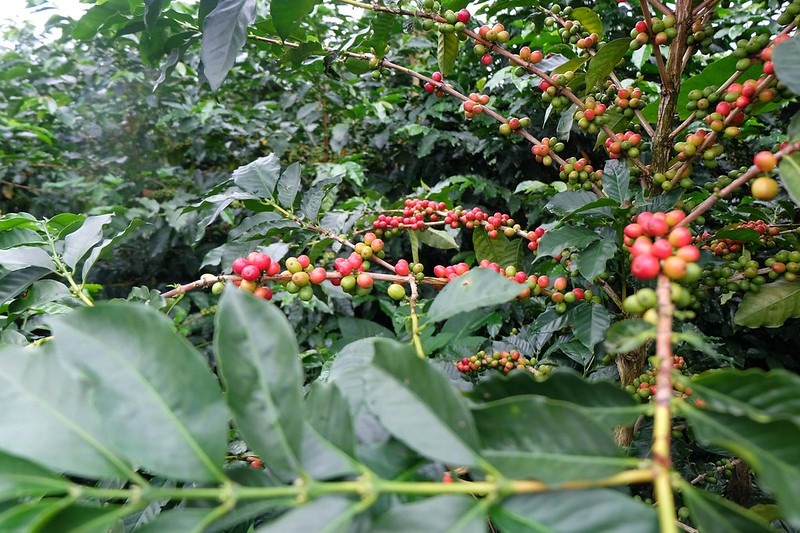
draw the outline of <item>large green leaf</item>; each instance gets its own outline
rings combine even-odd
[[[66,492],[71,483],[67,480],[40,466],[19,457],[0,452],[0,502],[25,496],[39,496],[54,492]]]
[[[429,228],[422,232],[415,232],[414,234],[418,236],[419,242],[423,243],[431,247],[445,250],[452,249],[458,249],[458,246],[454,239],[447,231]]]
[[[348,402],[334,382],[318,382],[314,383],[306,399],[306,408],[308,421],[321,436],[342,451],[352,456],[355,452],[356,441]]]
[[[472,417],[464,401],[445,374],[426,360],[420,359],[408,346],[392,341],[381,339],[375,341],[375,353],[371,365],[364,369],[367,400],[370,409],[390,432],[420,454],[449,463],[475,466],[478,462],[478,434]]]
[[[56,350],[61,357],[82,374],[87,386],[93,393],[103,428],[118,450],[151,472],[189,481],[211,481],[225,479],[220,469],[225,457],[228,419],[218,382],[200,355],[186,339],[175,332],[169,319],[151,307],[124,302],[108,302],[89,308],[82,308],[52,321]]]
[[[294,333],[283,313],[272,304],[239,290],[231,289],[225,291],[219,305],[216,321],[214,343],[220,374],[226,390],[226,400],[238,429],[244,439],[262,458],[268,468],[282,478],[289,479],[296,477],[298,470],[298,461],[303,435],[303,413],[302,394],[303,374]]]
[[[51,352],[42,348],[33,351],[15,347],[0,351],[0,404],[4,407],[0,412],[0,449],[43,465],[58,471],[91,478],[102,477],[114,478],[131,476],[133,471],[127,462],[115,453],[101,430],[96,412],[91,408],[90,393],[87,387],[67,372]]]
[[[752,328],[765,327],[781,327],[787,319],[800,317],[800,283],[789,282],[784,280],[780,280],[763,286],[758,293],[746,293],[734,317],[735,324]]]
[[[769,524],[756,514],[738,505],[727,499],[704,490],[698,489],[687,483],[681,483],[681,490],[682,496],[690,511],[690,516],[694,525],[704,533],[723,533],[740,532],[755,533],[762,532],[766,533],[776,531]]]
[[[51,271],[55,270],[54,264],[50,254],[42,248],[34,246],[21,246],[10,249],[0,250],[0,266],[7,267],[38,267],[47,269]]]
[[[586,75],[586,83],[587,91],[592,92],[598,82],[606,79],[613,70],[613,69],[625,55],[629,51],[630,39],[621,38],[612,41],[599,48],[597,54],[589,60]]]
[[[513,396],[473,408],[473,414],[482,442],[482,455],[503,473],[517,478],[534,479],[553,484],[579,479],[600,479],[635,466],[638,459],[625,457],[621,450],[615,443],[610,428],[604,429],[586,413],[563,402],[550,400],[540,396]]]
[[[602,177],[603,191],[612,199],[621,204],[629,199],[630,169],[626,163],[619,160],[610,159],[605,164]]]
[[[600,236],[591,230],[582,227],[574,226],[563,226],[560,228],[549,231],[541,237],[537,251],[537,256],[557,256],[565,249],[581,250],[593,242],[600,240]]]
[[[456,278],[448,283],[435,298],[429,309],[427,317],[430,321],[441,321],[462,312],[473,310],[477,307],[486,307],[498,305],[509,301],[517,297],[523,291],[524,286],[507,278],[491,269],[476,268]]]
[[[108,533],[114,530],[113,526],[117,525],[122,526],[121,518],[126,514],[123,506],[110,504],[101,505],[81,504],[72,504],[60,510],[49,518],[46,523],[43,523],[41,528],[34,531],[45,531],[49,533]],[[135,507],[131,506],[127,509],[129,514],[136,511]]]
[[[80,228],[66,236],[64,250],[62,257],[63,262],[73,270],[79,261],[85,256],[92,247],[100,242],[103,238],[103,227],[111,222],[112,216],[111,214],[88,216]]]
[[[145,0],[144,21],[148,33],[152,33],[156,26],[157,21],[163,7],[165,0]]]
[[[203,73],[211,87],[212,91],[217,91],[235,62],[236,57],[246,41],[248,27],[255,21],[256,11],[256,0],[220,0],[216,7],[204,19],[201,46],[201,56],[203,64]]]
[[[369,47],[373,49],[377,57],[384,57],[386,45],[393,32],[393,27],[395,23],[400,18],[390,13],[382,12],[378,12],[373,15],[370,25],[372,33],[367,43]]]
[[[655,533],[659,531],[656,512],[653,507],[636,501],[624,493],[610,489],[595,489],[565,492],[555,492],[513,496],[493,509],[491,515],[492,523],[504,533],[594,533],[603,532],[626,533]]]
[[[544,207],[557,216],[561,216],[573,211],[585,205],[597,200],[597,196],[593,192],[579,190],[581,191],[563,191],[551,197],[549,202]]]
[[[443,494],[419,501],[395,505],[388,511],[377,518],[370,528],[370,533],[419,533],[424,531],[437,532],[482,533],[486,531],[486,518],[483,513],[475,513],[476,501],[473,497],[464,495],[447,495]]]
[[[599,16],[589,8],[585,7],[580,7],[573,10],[571,14],[571,18],[578,21],[591,33],[597,33],[602,39],[603,33],[603,25]]]
[[[558,371],[545,381],[538,380],[530,372],[515,372],[508,375],[496,374],[487,379],[479,381],[470,393],[471,397],[478,401],[487,402],[523,395],[535,395],[566,402],[579,409],[605,427],[612,427],[616,425],[632,424],[644,408],[628,394],[610,382],[587,382],[575,373],[567,371]]]
[[[190,508],[180,508],[163,512],[142,527],[135,529],[136,533],[165,533],[186,532],[194,532],[199,530],[197,528],[205,523],[209,514],[214,509]]]
[[[775,47],[772,58],[774,65],[775,74],[779,81],[788,87],[794,94],[800,94],[800,66],[797,59],[800,54],[800,37],[794,36]]]
[[[278,158],[275,154],[271,153],[269,155],[260,158],[244,166],[237,168],[232,175],[235,184],[243,189],[260,197],[271,198],[280,178],[280,162]]]
[[[21,293],[33,283],[51,272],[49,269],[40,267],[30,267],[17,270],[8,271],[0,275],[0,304],[7,302]]]
[[[789,419],[800,425],[800,376],[783,370],[773,370],[768,372],[758,369],[741,370],[726,368],[707,371],[691,379],[685,379],[685,384],[695,390],[697,396],[701,397],[711,409],[739,416],[745,415],[759,422],[765,422],[781,419]]]
[[[439,69],[443,76],[449,76],[455,64],[457,56],[458,49],[460,42],[456,33],[449,33],[439,32],[438,36],[437,57]]]
[[[276,520],[267,523],[256,529],[256,533],[318,532],[323,533],[349,533],[353,515],[352,506],[359,504],[343,496],[324,496],[296,508],[283,515]]]
[[[293,163],[283,172],[277,184],[277,192],[279,204],[286,208],[292,210],[295,198],[300,187],[301,168],[299,163]]]
[[[794,153],[783,157],[779,165],[779,169],[781,181],[785,189],[792,200],[796,205],[800,206],[800,153]]]
[[[138,219],[133,219],[126,228],[118,232],[109,238],[104,239],[92,248],[85,260],[81,272],[81,279],[86,280],[91,269],[101,255],[130,234],[131,232],[145,224],[144,220]]]
[[[610,353],[625,353],[630,352],[638,348],[647,341],[655,338],[655,327],[647,323],[640,319],[626,319],[615,323],[610,327],[606,334],[605,343],[606,350]]]
[[[593,280],[602,273],[606,272],[606,268],[608,260],[614,257],[617,250],[617,243],[613,241],[599,240],[592,243],[580,250],[576,262],[576,266],[585,279],[589,280]]]
[[[746,416],[735,416],[725,412],[719,412],[706,408],[698,408],[687,405],[681,409],[701,442],[717,445],[729,450],[747,462],[756,473],[761,484],[775,495],[784,516],[788,518],[794,527],[800,526],[800,426],[788,420],[775,420],[761,424]]]
[[[273,25],[279,36],[284,39],[290,37],[293,32],[300,27],[301,22],[310,14],[319,1],[317,0],[272,0],[270,3],[270,13]]]
[[[576,338],[587,348],[592,349],[603,340],[611,322],[611,316],[607,309],[601,305],[586,302],[576,306],[570,315],[572,320],[573,332]]]
[[[523,240],[518,238],[511,240],[501,233],[493,239],[488,236],[488,232],[482,227],[476,227],[473,232],[473,244],[477,261],[479,262],[485,259],[498,264],[502,267],[513,266],[519,269],[521,267],[523,252]]]
[[[41,531],[48,531],[45,527],[50,520],[60,511],[70,504],[70,499],[66,499],[54,500],[28,501],[0,511],[0,531],[7,532],[23,533]]]
[[[79,40],[91,40],[102,26],[111,18],[120,13],[129,13],[131,4],[128,0],[109,0],[103,3],[95,5],[88,10],[75,24],[72,28],[72,38]]]

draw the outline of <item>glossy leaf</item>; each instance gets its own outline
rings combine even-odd
[[[349,509],[358,503],[343,496],[324,496],[291,510],[277,519],[267,523],[255,529],[255,533],[317,532],[334,533],[347,533],[350,529],[353,514]]]
[[[64,251],[62,255],[62,259],[65,264],[73,270],[77,264],[89,251],[94,246],[100,242],[103,238],[103,227],[111,222],[112,215],[106,214],[107,215],[88,216],[80,228],[66,236]]]
[[[458,48],[460,43],[458,37],[455,33],[449,33],[439,32],[438,36],[437,57],[439,69],[442,75],[446,77],[450,75],[455,64],[457,56]]]
[[[280,178],[280,162],[278,158],[275,154],[271,153],[269,155],[260,158],[244,166],[240,167],[234,171],[232,176],[235,184],[246,191],[255,194],[260,197],[271,198]]]
[[[50,533],[109,533],[117,523],[121,526],[121,519],[125,514],[121,505],[105,504],[107,505],[73,504],[59,510],[44,523],[41,530]],[[129,512],[133,512],[135,508],[131,507]]]
[[[343,177],[342,173],[329,176],[318,176],[313,183],[311,187],[303,194],[303,198],[301,210],[304,216],[309,219],[315,221],[319,219],[319,213],[323,200],[330,189],[342,182]]]
[[[747,293],[742,300],[734,317],[735,324],[752,328],[765,327],[780,327],[787,319],[800,317],[800,284],[781,280],[764,285],[758,293]]]
[[[473,246],[475,251],[476,261],[480,262],[485,259],[498,264],[502,267],[513,266],[519,269],[522,265],[523,249],[523,240],[516,237],[511,240],[500,232],[494,240],[488,236],[488,232],[481,226],[473,228]]]
[[[740,416],[747,416],[759,422],[765,422],[782,419],[792,420],[800,425],[800,377],[783,370],[773,370],[768,372],[758,369],[739,370],[726,368],[707,371],[690,380],[686,378],[685,383],[695,391],[698,397],[702,397],[710,409]]]
[[[586,302],[576,306],[571,314],[574,335],[583,344],[588,348],[593,349],[598,343],[602,342],[611,323],[611,316],[605,307],[600,305]]]
[[[681,410],[691,425],[697,437],[701,442],[720,446],[740,457],[755,471],[761,485],[774,494],[785,517],[796,527],[800,526],[800,426],[787,420],[777,420],[764,423],[757,422],[748,417],[734,415],[705,408],[698,408],[687,405]]]
[[[578,270],[585,279],[592,280],[606,271],[607,263],[614,256],[617,251],[617,246],[616,242],[607,240],[599,240],[590,244],[583,249],[579,251],[578,256],[575,262]]]
[[[597,196],[593,192],[582,191],[563,191],[551,197],[545,208],[557,216],[562,216],[592,202],[597,200]]]
[[[0,350],[0,402],[4,406],[0,413],[0,450],[46,466],[57,471],[87,477],[127,478],[133,473],[126,460],[117,454],[102,431],[96,412],[91,408],[90,390],[65,370],[51,350],[39,349],[32,351],[16,347]]]
[[[766,533],[775,531],[769,524],[756,514],[724,498],[707,491],[698,489],[687,483],[681,483],[681,493],[689,509],[692,522],[700,531],[711,533],[750,532],[755,533],[762,532]]]
[[[78,309],[53,321],[54,344],[60,357],[82,374],[95,399],[102,426],[115,448],[151,472],[191,481],[213,481],[222,478],[221,466],[224,459],[228,418],[217,381],[203,359],[186,339],[174,332],[170,320],[150,307],[124,302],[108,302],[89,308]]]
[[[354,455],[356,442],[353,427],[353,423],[347,400],[334,382],[315,382],[306,399],[306,410],[308,414],[308,421],[323,438],[347,454]]]
[[[376,518],[370,529],[370,533],[418,533],[424,531],[471,533],[484,533],[486,520],[483,513],[477,514],[473,512],[476,505],[476,500],[470,496],[462,495],[447,495],[443,494],[422,500],[413,502],[395,505],[388,511]]]
[[[365,369],[366,395],[370,409],[390,432],[420,454],[437,460],[464,465],[477,465],[478,434],[471,415],[465,403],[446,375],[428,361],[419,358],[408,346],[392,341],[381,339],[374,342],[375,352],[371,365]]]
[[[588,229],[576,226],[565,225],[557,229],[546,232],[540,239],[537,251],[537,256],[556,256],[561,254],[562,250],[567,248],[576,250],[580,250],[594,242],[600,240],[600,236],[594,232]]]
[[[539,396],[513,396],[473,408],[474,419],[481,439],[481,454],[505,475],[525,479],[534,479],[554,484],[577,479],[599,479],[636,466],[637,459],[625,457],[614,441],[611,430],[603,428],[587,414],[562,402],[555,401]]]
[[[617,533],[655,533],[659,531],[655,509],[651,506],[638,502],[623,492],[610,489],[568,491],[570,493],[556,492],[513,496],[505,500],[502,505],[494,508],[491,514],[492,523],[504,533],[556,533],[560,532],[581,533],[594,533],[606,531]]]
[[[625,353],[630,352],[638,348],[647,341],[655,338],[655,326],[647,323],[640,319],[626,319],[615,323],[608,329],[605,339],[605,344],[606,350],[610,353]]]
[[[372,33],[367,45],[374,50],[377,57],[382,58],[385,54],[385,48],[389,39],[392,34],[394,23],[399,18],[390,13],[382,12],[376,12],[373,16],[370,25]]]
[[[779,166],[780,178],[784,188],[796,206],[800,206],[800,153],[794,153],[783,157],[780,162]]]
[[[246,41],[248,28],[255,21],[256,9],[256,0],[220,0],[214,9],[204,19],[201,46],[201,56],[203,64],[203,73],[208,81],[212,91],[216,92],[235,63],[236,57]]]
[[[294,201],[300,187],[301,168],[298,163],[293,163],[283,172],[277,184],[278,203],[284,207],[291,210],[293,207]]]
[[[156,26],[159,16],[164,5],[164,0],[145,0],[144,23],[148,32],[152,34]]]
[[[592,9],[585,7],[579,7],[574,9],[571,14],[571,18],[578,21],[591,33],[595,33],[602,38],[603,34],[603,25],[599,16]]]
[[[42,248],[34,246],[21,246],[9,249],[0,250],[0,266],[6,267],[19,267],[23,268],[30,267],[39,267],[54,271],[55,267],[51,256]]]
[[[497,374],[478,382],[469,394],[475,400],[485,402],[525,395],[538,396],[569,403],[571,407],[578,408],[605,427],[612,427],[616,425],[632,424],[642,411],[643,406],[635,401],[632,397],[617,386],[609,382],[587,382],[574,372],[566,371],[558,371],[544,381],[538,380],[529,372],[513,372],[508,375]]]
[[[52,493],[66,492],[71,485],[69,481],[34,463],[19,457],[0,452],[0,501],[4,501],[25,496],[39,496]]]
[[[458,249],[458,246],[453,237],[447,232],[443,230],[428,228],[423,232],[416,232],[420,242],[434,248],[446,250]]]
[[[209,514],[214,509],[190,508],[182,508],[180,509],[174,509],[162,512],[156,517],[142,527],[136,529],[136,533],[174,533],[180,531],[188,532],[194,531],[205,522]]]
[[[728,239],[738,241],[753,243],[758,243],[761,236],[758,232],[753,229],[737,227],[737,225],[732,228],[722,229],[714,235],[714,239]]]
[[[617,160],[610,159],[605,164],[602,177],[602,181],[603,191],[612,199],[621,204],[629,199],[630,169],[627,164]]]
[[[130,10],[130,4],[128,0],[108,0],[106,2],[92,6],[73,26],[71,35],[74,39],[81,40],[91,40],[102,26],[112,17],[120,13],[128,13]]]
[[[30,267],[17,270],[8,271],[0,275],[0,305],[9,301],[21,293],[33,283],[51,272],[49,269],[38,267]]]
[[[600,48],[588,64],[586,75],[586,84],[587,90],[591,92],[599,81],[606,79],[613,69],[629,50],[630,39],[621,38],[609,42]]]
[[[776,46],[773,52],[772,57],[776,77],[795,94],[800,94],[800,66],[797,59],[800,54],[800,38],[796,36],[787,40]]]
[[[299,27],[304,18],[311,13],[319,0],[272,0],[270,3],[270,13],[275,30],[281,38],[286,39]]]
[[[475,268],[451,281],[440,291],[429,308],[427,319],[433,322],[444,320],[460,313],[480,307],[489,307],[498,305],[514,299],[522,292],[524,286],[507,278],[491,269]]]
[[[111,237],[103,240],[93,247],[84,262],[81,273],[81,279],[86,280],[90,271],[103,252],[115,245],[130,234],[131,232],[145,224],[143,220],[134,218],[124,230],[120,231]]]
[[[9,532],[24,532],[39,531],[60,511],[71,502],[66,499],[59,500],[46,500],[25,502],[0,511],[0,531]]]
[[[302,394],[303,372],[293,331],[282,312],[272,304],[239,290],[229,289],[224,292],[216,317],[214,343],[220,375],[226,390],[226,399],[235,423],[243,438],[262,459],[267,467],[281,478],[292,479],[296,476],[303,433],[303,413]]]

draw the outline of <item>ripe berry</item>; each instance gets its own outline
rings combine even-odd
[[[687,228],[683,227],[673,228],[668,237],[670,244],[678,248],[691,244],[692,240],[691,232]]]
[[[659,260],[655,256],[648,254],[643,254],[634,258],[631,264],[631,272],[638,278],[644,280],[651,279],[657,276],[660,270]]]
[[[364,273],[360,273],[356,279],[358,286],[364,289],[370,289],[373,285],[373,278],[369,275]]]
[[[272,262],[271,257],[263,253],[257,253],[251,254],[252,258],[250,259],[251,263],[261,270],[266,272],[270,267]]]
[[[763,176],[758,178],[757,178],[751,182],[751,193],[757,200],[768,201],[772,200],[778,195],[779,187],[777,181],[769,177]]]
[[[673,256],[664,260],[663,267],[663,271],[670,279],[677,280],[682,279],[686,274],[686,261],[677,256]]]
[[[673,251],[672,246],[667,239],[659,238],[654,243],[651,249],[651,254],[660,259],[665,259],[671,256]]]
[[[405,276],[409,275],[410,271],[408,262],[404,259],[399,259],[395,266],[395,273],[401,276]]]
[[[250,264],[245,258],[237,258],[233,263],[232,268],[233,272],[240,275],[243,269]]]
[[[327,276],[327,272],[325,268],[321,267],[317,267],[309,273],[309,278],[312,283],[316,284],[320,284],[325,280]]]
[[[254,292],[255,296],[266,300],[270,300],[273,296],[273,292],[270,288],[265,286],[261,286],[256,288]]]
[[[462,9],[458,11],[457,16],[457,20],[462,23],[464,24],[468,23],[471,17],[471,15],[469,11],[465,9]]]
[[[487,53],[488,54],[483,55],[481,59],[481,63],[486,66],[490,65],[492,61],[492,59],[491,55]]]
[[[768,172],[772,170],[776,167],[777,163],[775,156],[771,152],[767,151],[761,151],[754,156],[754,165],[758,168],[763,172]]]
[[[249,281],[253,281],[259,278],[261,274],[261,270],[254,265],[247,265],[242,269],[241,273],[242,279]]]
[[[310,258],[306,255],[301,255],[297,257],[297,260],[300,265],[303,269],[307,268],[310,264]]]

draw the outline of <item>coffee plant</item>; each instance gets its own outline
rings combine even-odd
[[[113,67],[82,65],[85,77],[50,79],[46,47],[25,42],[0,60],[18,70],[5,75],[0,120],[6,206],[0,220],[0,530],[57,532],[292,531],[710,532],[794,530],[800,527],[800,221],[799,2],[599,2],[593,5],[444,0],[410,2],[205,0],[198,3],[109,0],[93,4],[79,21],[50,21],[63,31],[59,55],[110,47],[132,80],[125,101],[163,115],[124,118],[127,135],[119,136],[122,180],[103,175],[109,161],[69,166],[80,148],[64,117],[87,116],[110,131],[121,117],[81,107],[93,88],[91,73],[111,84]],[[121,261],[162,272],[158,280],[119,292],[110,274]],[[48,188],[91,192],[101,184],[133,189],[137,200],[98,193],[92,200],[52,200]],[[179,266],[153,264],[173,231],[185,256]],[[156,75],[151,99],[131,59],[134,50]],[[54,170],[63,166],[86,173],[83,180],[69,180]],[[155,153],[149,168],[137,133]],[[146,251],[122,253],[134,241]]]

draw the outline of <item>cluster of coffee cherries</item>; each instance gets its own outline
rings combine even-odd
[[[642,280],[652,279],[662,272],[673,280],[695,281],[699,278],[702,270],[696,263],[700,255],[700,250],[692,244],[693,239],[690,231],[684,227],[675,227],[685,216],[684,211],[674,210],[667,213],[661,212],[643,212],[638,215],[635,222],[627,225],[624,230],[625,243],[632,256],[631,271],[634,276]]]
[[[677,35],[676,20],[673,15],[669,15],[662,18],[652,17],[650,27],[645,20],[638,20],[630,34],[632,40],[630,44],[631,49],[636,50],[650,42],[658,46],[668,45]]]
[[[597,33],[591,32],[578,20],[568,18],[573,14],[573,8],[569,6],[562,8],[559,4],[554,4],[549,8],[552,15],[546,18],[544,22],[545,27],[554,28],[561,22],[561,27],[558,31],[558,35],[565,44],[571,44],[582,50],[586,50],[597,46],[600,41],[600,37]]]
[[[426,92],[431,93],[438,97],[442,98],[446,94],[433,83],[431,82],[426,82],[423,86],[423,88]],[[440,83],[443,81],[443,75],[438,70],[431,75],[431,79],[435,82]],[[478,109],[480,110],[476,110],[477,113],[481,113],[483,109]]]
[[[506,30],[503,24],[498,23],[492,26],[486,25],[482,25],[474,31],[483,39],[492,43],[496,42],[500,44],[504,44],[508,42],[511,37],[510,33]],[[484,45],[476,39],[473,51],[476,55],[480,56],[480,60],[483,65],[487,66],[492,63],[492,57]]]
[[[543,92],[542,99],[545,103],[549,103],[555,111],[559,111],[569,106],[570,102],[569,98],[565,95],[559,94],[560,88],[556,85],[554,85],[543,79],[538,86]],[[564,81],[569,82],[566,79],[561,81],[562,75],[552,73],[551,78],[553,82],[560,84]]]
[[[623,115],[627,118],[632,118],[634,114],[634,110],[643,108],[646,103],[642,90],[638,87],[628,87],[618,89],[615,98],[614,102],[616,106],[623,110]]]
[[[634,294],[627,296],[623,303],[623,309],[626,313],[635,314],[641,314],[644,321],[655,326],[658,320],[657,307],[658,303],[656,293],[652,288],[644,287],[637,290]],[[698,299],[686,288],[676,283],[670,283],[670,301],[675,307],[673,313],[675,318],[682,320],[693,320],[696,316],[695,312],[690,309],[682,310],[691,306],[697,306]]]
[[[521,60],[529,63],[534,65],[539,63],[544,58],[543,53],[539,50],[533,50],[528,46],[522,46],[519,51],[517,55]],[[524,75],[528,71],[523,67],[518,67],[518,69],[515,69],[515,73],[519,76]]]
[[[800,25],[800,0],[793,0],[779,16],[777,20],[778,24],[785,25],[789,24],[793,22],[797,25]]]
[[[648,147],[648,143],[642,143],[642,135],[629,131],[617,133],[612,137],[608,137],[605,142],[605,146],[611,159],[619,159],[625,156],[632,158],[637,158],[642,150]]]
[[[523,370],[534,371],[535,359],[530,359],[521,355],[519,351],[515,350],[511,351],[505,350],[488,353],[482,350],[472,356],[463,358],[453,363],[459,371],[467,377],[474,378],[490,369],[493,369],[507,374],[516,369]]]
[[[597,102],[593,96],[588,96],[585,101],[583,109],[575,110],[574,117],[580,129],[594,135],[599,131],[599,127],[608,123],[609,116],[605,114],[607,107],[604,103]]]
[[[267,286],[259,286],[258,283],[264,275],[271,276],[277,275],[281,270],[281,266],[277,261],[273,261],[269,255],[259,252],[252,252],[246,257],[240,257],[234,260],[232,267],[232,271],[243,278],[233,283],[241,289],[254,294],[258,297],[269,300],[273,295],[272,289]],[[224,288],[224,282],[218,281],[212,285],[212,293],[216,295],[221,294]]]
[[[571,189],[576,190],[580,189],[587,190],[592,190],[594,184],[599,187],[602,185],[602,169],[595,169],[585,157],[579,159],[572,157],[565,161],[565,164],[560,167],[559,177],[562,181],[566,182]]]
[[[699,129],[693,133],[687,134],[684,141],[679,141],[674,145],[674,149],[678,154],[677,158],[681,161],[685,161],[692,158],[701,151],[701,146],[706,142],[706,138],[711,134],[707,131],[703,129]],[[715,135],[702,151],[702,158],[705,165],[710,168],[716,168],[718,165],[717,159],[724,151],[723,145],[713,142]]]
[[[698,48],[704,52],[708,52],[714,41],[713,38],[715,32],[714,28],[698,19],[699,20],[694,21],[691,27],[691,32],[687,39],[687,44]]]
[[[705,470],[700,474],[702,477],[702,481],[709,485],[716,485],[720,483],[722,478],[728,479],[732,478],[735,466],[731,459],[724,458],[715,462],[710,462],[705,465]]]
[[[625,387],[625,390],[635,398],[642,402],[648,401],[656,394],[656,373],[655,369],[650,369],[633,380],[632,384]],[[673,368],[680,371],[684,371],[686,367],[685,359],[681,356],[673,356]],[[692,396],[692,390],[683,386],[682,384],[675,382],[672,389],[686,396]]]
[[[727,260],[731,260],[733,255],[742,251],[743,241],[736,240],[728,238],[716,238],[711,234],[706,232],[701,236],[699,236],[697,240],[702,243],[701,248],[708,250],[715,255],[719,256]],[[780,233],[780,228],[776,226],[771,226],[761,219],[754,221],[748,221],[740,224],[738,228],[752,229],[759,234],[759,242],[761,246],[775,247],[775,236]]]
[[[465,112],[465,116],[467,119],[471,119],[476,115],[483,113],[483,107],[489,103],[490,97],[485,94],[471,93],[468,98],[463,104],[463,108]],[[528,118],[528,126],[530,120]]]
[[[561,142],[555,137],[545,137],[541,139],[540,144],[534,144],[531,149],[531,150],[535,157],[536,161],[541,163],[547,166],[551,166],[553,161],[551,154],[551,152],[559,153],[565,148],[565,144]]]
[[[531,119],[528,117],[516,118],[518,117],[510,117],[507,122],[500,125],[499,128],[499,134],[506,136],[518,131],[521,129],[529,127],[531,123]]]

